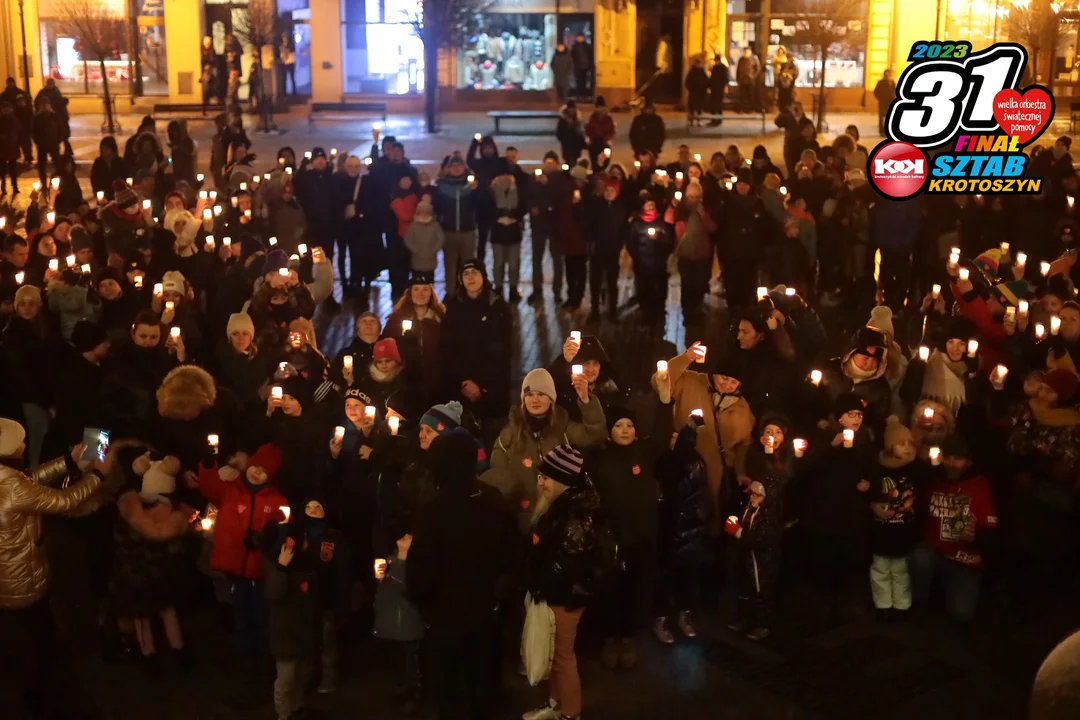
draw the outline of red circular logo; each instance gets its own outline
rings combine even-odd
[[[877,147],[869,159],[869,173],[872,184],[882,194],[893,199],[904,199],[917,194],[921,189],[927,177],[930,162],[922,150],[908,143],[902,142],[890,142]]]

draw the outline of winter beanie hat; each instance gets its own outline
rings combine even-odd
[[[234,333],[246,331],[254,337],[254,325],[251,316],[244,312],[230,314],[227,326],[227,337],[231,337]]]
[[[122,180],[118,179],[114,183],[113,187],[114,191],[114,204],[121,209],[126,209],[138,203],[139,199],[135,191]]]
[[[473,269],[479,271],[484,277],[486,280],[486,268],[483,262],[475,257],[462,262],[459,268],[458,275],[458,280],[460,284],[462,277],[466,270]]]
[[[16,292],[14,298],[15,305],[32,299],[39,304],[42,304],[41,290],[35,286],[29,285],[22,285]]]
[[[520,398],[523,402],[525,395],[531,392],[536,392],[547,396],[554,403],[557,399],[557,393],[554,381],[549,372],[544,368],[536,368],[528,373],[525,378],[522,385]]]
[[[288,268],[288,256],[280,249],[275,249],[267,253],[264,261],[263,274],[277,273],[282,268]]]
[[[1080,386],[1080,377],[1074,372],[1066,368],[1057,368],[1042,375],[1040,382],[1048,386],[1057,394],[1059,405],[1068,405],[1070,400],[1075,396]]]
[[[279,449],[274,445],[269,443],[260,447],[250,458],[248,462],[248,467],[258,467],[263,469],[268,478],[267,483],[273,483],[282,464],[282,455]]]
[[[186,280],[183,274],[178,271],[170,271],[165,273],[162,278],[162,291],[174,293],[182,295],[186,293]]]
[[[910,442],[914,445],[914,437],[910,429],[903,424],[898,417],[894,415],[889,415],[884,433],[884,448],[888,453],[895,447],[906,441]]]
[[[886,305],[880,305],[875,307],[871,311],[868,326],[879,330],[889,338],[895,337],[892,310]]]
[[[24,441],[26,436],[25,430],[21,424],[13,420],[5,418],[0,418],[0,457],[9,457],[15,454]]]
[[[77,322],[71,334],[71,343],[78,352],[89,352],[107,340],[107,335],[105,330],[96,323],[85,320]]]
[[[280,382],[283,394],[293,397],[300,405],[302,410],[311,410],[314,402],[312,390],[310,383],[304,378],[298,375],[291,375]]]
[[[455,400],[448,403],[436,405],[430,408],[423,416],[420,421],[420,425],[425,425],[436,431],[440,436],[452,431],[460,426],[463,409],[462,405]]]
[[[851,392],[840,394],[835,400],[833,410],[837,419],[852,411],[865,412],[865,403],[859,396]]]
[[[612,406],[605,409],[605,418],[609,435],[616,424],[622,419],[629,419],[632,423],[636,425],[635,416],[632,411],[624,407]]]
[[[376,363],[381,360],[392,360],[400,364],[402,361],[396,341],[392,338],[385,338],[375,343],[373,349],[372,362]]]
[[[579,451],[568,445],[559,445],[545,455],[541,461],[538,472],[543,475],[569,487],[577,487],[583,484],[585,477],[583,470],[583,458]]]

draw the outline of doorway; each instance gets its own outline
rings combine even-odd
[[[637,8],[637,57],[636,62],[637,90],[645,89],[643,94],[655,103],[678,104],[682,102],[684,9],[682,0],[639,0]]]

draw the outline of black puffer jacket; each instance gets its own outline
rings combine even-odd
[[[527,555],[527,588],[534,599],[546,601],[550,605],[572,609],[586,606],[596,593],[606,572],[615,566],[615,545],[613,536],[602,516],[599,497],[591,482],[586,478],[581,486],[569,488],[558,497],[533,528],[532,544]]]
[[[445,397],[460,400],[477,416],[483,418],[504,418],[509,411],[510,357],[512,322],[508,303],[487,286],[476,299],[469,298],[463,287],[458,289],[457,294],[446,302],[447,311],[442,322],[439,353],[444,367]],[[473,380],[481,388],[482,396],[476,403],[467,400],[461,393],[461,384],[466,380]]]
[[[704,461],[695,449],[698,430],[690,425],[680,430],[674,448],[659,460],[655,470],[660,487],[659,518],[659,551],[661,563],[677,565],[693,564],[701,561],[706,554],[706,524],[708,512],[706,494],[707,480]]]

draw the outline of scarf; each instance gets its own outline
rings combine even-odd
[[[853,382],[856,385],[862,382],[874,380],[882,373],[882,365],[879,360],[879,368],[869,371],[863,370],[856,365],[852,355],[848,358],[844,372]]]
[[[1052,408],[1036,398],[1030,398],[1028,403],[1037,422],[1041,425],[1049,427],[1070,427],[1080,425],[1080,411],[1072,408]]]
[[[879,452],[878,460],[881,466],[890,469],[897,469],[908,465],[911,461],[902,460],[884,450]]]
[[[369,366],[369,373],[372,379],[379,383],[386,383],[395,379],[402,372],[403,365],[399,363],[394,368],[387,372],[383,372],[378,369],[373,361]]]

